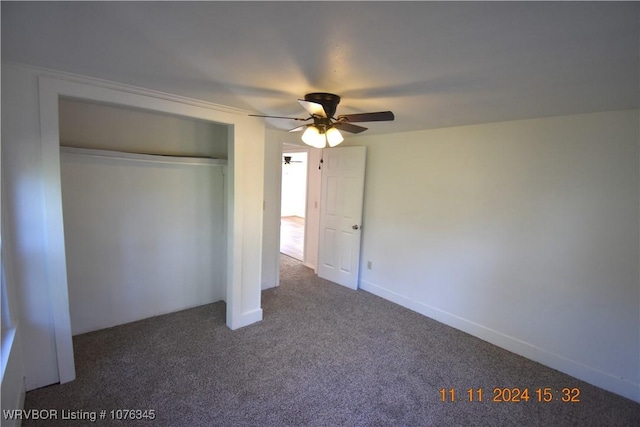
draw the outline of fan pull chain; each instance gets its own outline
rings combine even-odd
[[[323,162],[323,149],[322,152],[321,158],[319,164],[319,170],[323,169],[322,168]]]

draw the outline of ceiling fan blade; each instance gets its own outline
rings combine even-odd
[[[310,117],[308,118],[298,118],[279,116],[265,115],[249,114],[249,116],[257,117],[270,118],[287,119],[299,121],[305,121],[311,119]]]
[[[364,113],[342,115],[338,116],[338,120],[345,120],[349,122],[361,122],[384,121],[393,121],[395,117],[391,111],[384,111],[380,112]]]
[[[300,99],[298,100],[302,107],[306,110],[313,116],[319,116],[324,118],[328,117],[322,105],[318,103]]]
[[[295,128],[289,130],[288,132],[296,132],[301,131],[306,129],[309,125],[302,125]]]
[[[334,127],[340,130],[352,133],[359,133],[364,131],[368,129],[368,128],[344,122],[337,122],[333,124],[333,128]]]

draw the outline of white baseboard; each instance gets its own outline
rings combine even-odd
[[[640,385],[623,380],[618,377],[556,354],[551,353],[539,347],[463,318],[404,296],[361,279],[359,288],[409,309],[444,324],[465,332],[497,346],[559,371],[606,390],[640,403]]]
[[[238,317],[233,319],[231,322],[227,321],[227,324],[230,329],[235,330],[252,324],[261,321],[263,318],[263,309],[257,309],[242,314]]]
[[[261,291],[274,288],[278,286],[279,285],[278,283],[266,282],[262,282],[261,287]]]

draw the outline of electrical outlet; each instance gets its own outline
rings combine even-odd
[[[367,269],[370,270],[372,269],[372,263],[373,262],[369,261],[367,263]]]

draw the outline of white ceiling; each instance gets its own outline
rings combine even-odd
[[[2,2],[2,59],[92,76],[249,110],[257,113],[302,117],[306,115],[296,101],[310,91],[328,91],[343,96],[337,114],[390,110],[396,114],[396,122],[367,124],[370,133],[383,133],[619,109],[639,108],[640,3],[584,2],[442,2],[81,2]],[[268,126],[288,129],[297,126],[296,121],[268,120]]]

